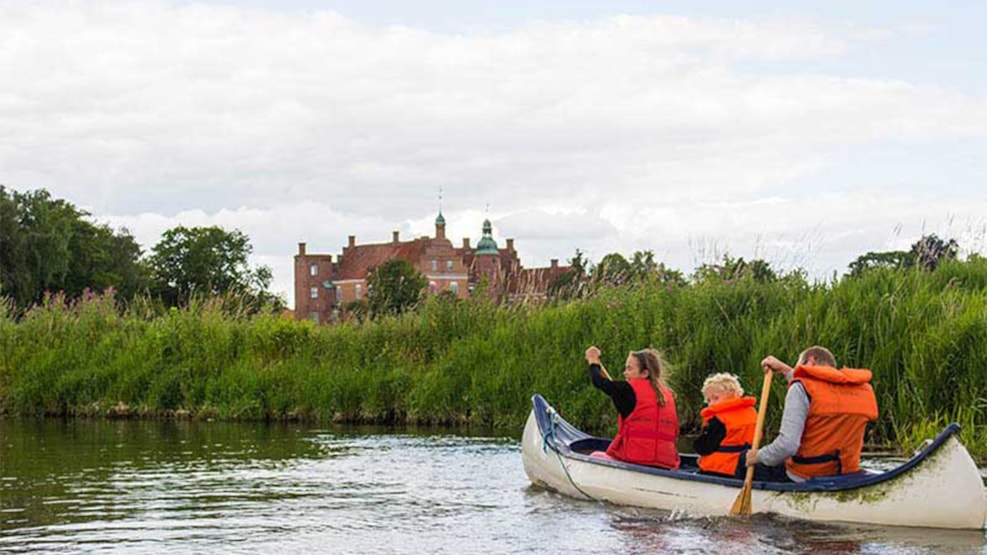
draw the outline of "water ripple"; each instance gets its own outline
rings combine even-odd
[[[572,499],[528,485],[522,469],[517,441],[446,434],[374,434],[252,425],[182,426],[160,429],[148,424],[129,426],[114,423],[111,435],[97,422],[75,424],[69,432],[59,427],[20,426],[13,422],[0,429],[0,445],[15,444],[18,448],[0,451],[4,462],[0,488],[0,551],[68,553],[258,553],[281,552],[353,553],[602,553],[625,552],[701,553],[981,553],[986,548],[983,533],[945,533],[825,526],[757,517],[750,520],[694,518],[682,514],[618,507]],[[46,449],[31,449],[40,442]]]

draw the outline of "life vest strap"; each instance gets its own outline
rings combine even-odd
[[[803,457],[796,455],[792,457],[792,461],[798,464],[806,465],[827,463],[830,462],[837,462],[837,474],[842,474],[842,462],[840,456],[840,450],[837,450],[833,453],[826,454],[808,457]]]
[[[745,443],[741,445],[720,446],[715,449],[714,452],[725,453],[741,453],[750,449],[752,444]]]

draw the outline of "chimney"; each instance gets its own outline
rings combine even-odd
[[[302,242],[298,242],[298,255],[303,256],[307,255],[306,254],[306,243]]]
[[[470,245],[470,238],[467,237],[462,240],[463,249],[469,250],[471,248]]]
[[[399,231],[396,230],[392,232],[392,239],[393,243],[399,243]]]
[[[557,269],[559,260],[557,259],[551,259],[551,268],[553,269]]]
[[[348,238],[348,247],[351,248],[355,246],[356,236],[354,235],[349,235]]]
[[[506,243],[508,252],[514,252],[514,239],[512,238],[508,238],[507,240],[506,238]]]

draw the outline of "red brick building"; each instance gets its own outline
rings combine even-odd
[[[483,283],[488,293],[503,302],[544,298],[551,282],[568,269],[553,259],[549,268],[523,269],[511,238],[506,240],[506,248],[499,248],[492,236],[492,226],[488,219],[483,224],[483,234],[475,249],[471,247],[470,238],[463,238],[461,247],[455,247],[445,236],[445,220],[440,211],[435,223],[435,237],[424,237],[402,242],[397,231],[393,232],[392,242],[357,245],[355,236],[349,236],[347,245],[339,256],[307,253],[306,243],[300,243],[294,266],[295,304],[295,319],[312,319],[317,322],[334,322],[343,317],[342,309],[350,302],[363,299],[367,295],[368,277],[377,266],[390,259],[401,258],[411,263],[428,281],[429,291],[433,293],[446,291],[463,299]]]

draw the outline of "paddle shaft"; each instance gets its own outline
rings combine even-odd
[[[768,397],[773,376],[773,371],[766,368],[761,393],[760,401],[752,445],[752,449],[757,449],[761,441]],[[752,511],[751,502],[751,492],[754,473],[754,465],[748,465],[746,471],[746,475],[744,485],[740,493],[731,510],[731,514],[736,515],[740,514],[745,515],[750,515]]]
[[[754,435],[752,442],[752,449],[758,449],[762,438],[763,426],[766,414],[766,409],[768,397],[773,376],[773,372],[769,369],[765,373],[756,423]],[[752,481],[753,475],[753,466],[749,466],[746,478],[748,484]]]

